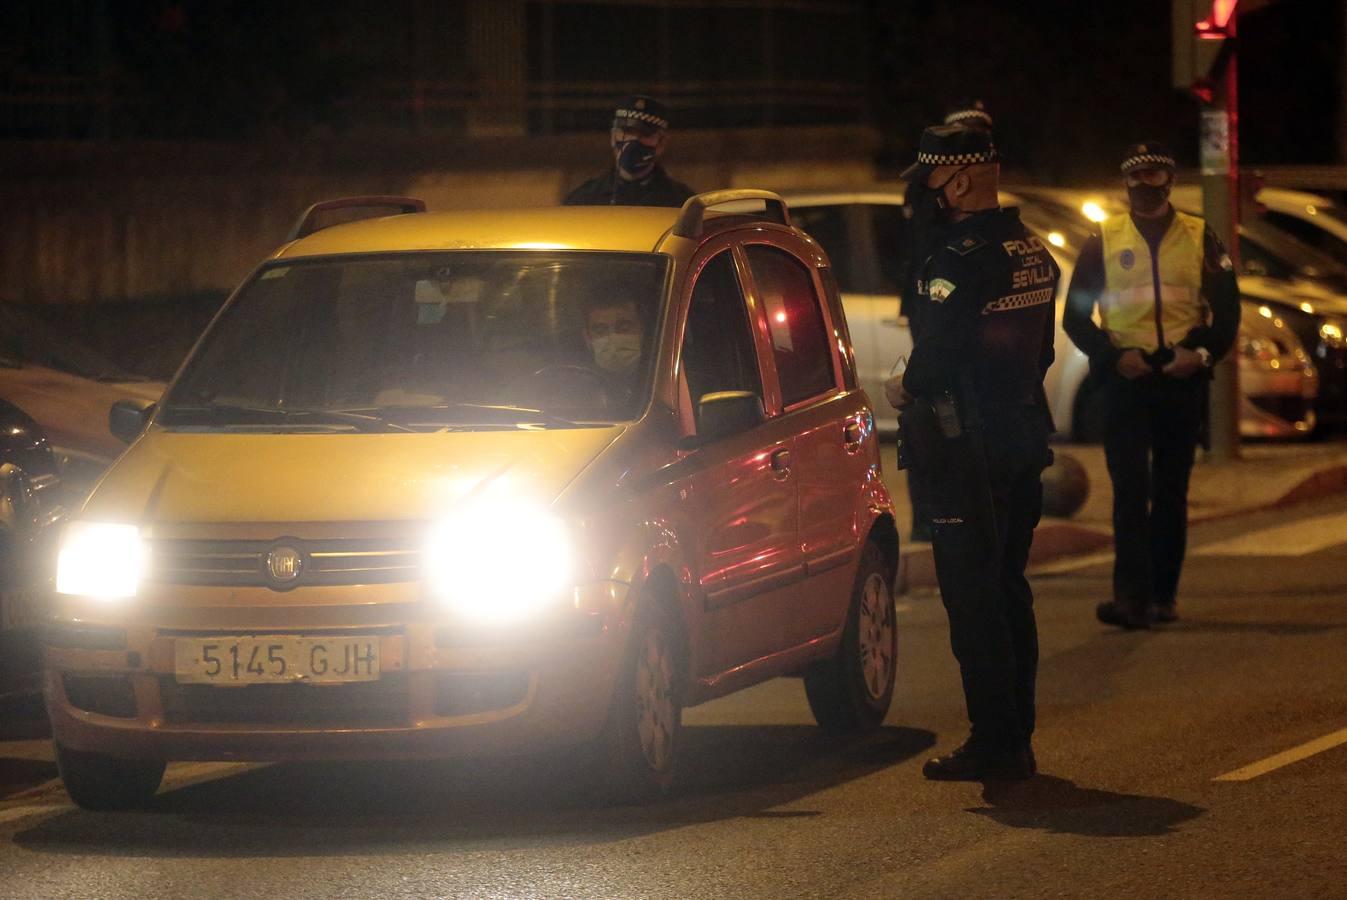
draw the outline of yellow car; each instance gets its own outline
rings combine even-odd
[[[772,193],[727,190],[692,198],[682,209],[584,208],[449,214],[410,212],[316,229],[314,215],[237,290],[207,330],[158,406],[114,405],[111,429],[132,442],[61,537],[53,615],[47,632],[45,689],[60,769],[72,798],[91,809],[134,805],[155,793],[167,760],[297,760],[482,755],[592,743],[631,797],[659,795],[674,782],[682,709],[780,675],[802,675],[815,718],[828,729],[872,729],[885,718],[894,687],[896,631],[891,593],[899,546],[868,400],[857,387],[853,355],[828,259]]]

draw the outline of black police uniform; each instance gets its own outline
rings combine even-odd
[[[1210,369],[1180,380],[1159,371],[1174,355],[1164,344],[1177,336],[1158,335],[1161,348],[1148,358],[1154,373],[1130,381],[1115,369],[1123,351],[1091,317],[1106,284],[1102,238],[1096,234],[1087,240],[1076,262],[1063,317],[1064,331],[1090,359],[1091,375],[1105,402],[1104,448],[1114,494],[1113,515],[1115,554],[1112,602],[1099,605],[1100,619],[1128,627],[1146,627],[1151,619],[1172,620],[1186,544],[1187,492],[1196,449],[1205,432]],[[1237,334],[1240,312],[1237,279],[1224,246],[1208,227],[1204,236],[1201,294],[1210,310],[1209,321],[1195,326],[1175,343],[1190,349],[1205,348],[1213,362],[1227,354]],[[1175,217],[1172,207],[1166,216],[1152,219],[1132,216],[1154,259]],[[1172,160],[1159,144],[1137,145],[1142,154]],[[1155,304],[1162,303],[1157,283]],[[1157,309],[1155,317],[1159,331],[1161,318]]]
[[[1050,421],[1041,381],[1053,359],[1054,307],[1058,268],[1041,241],[1021,224],[1017,209],[977,212],[948,230],[945,244],[926,265],[924,282],[931,301],[903,385],[918,403],[936,401],[947,393],[956,399],[963,435],[953,438],[928,433],[925,441],[906,434],[914,471],[927,483],[937,577],[950,622],[952,648],[960,666],[974,745],[989,752],[1012,750],[1028,741],[1035,726],[1035,685],[1038,651],[1032,592],[1024,573],[1042,505],[1041,471],[1050,463]]]
[[[658,163],[647,177],[639,181],[628,181],[621,178],[615,167],[605,174],[593,178],[581,185],[565,198],[564,205],[624,205],[666,207],[681,207],[686,200],[696,193],[686,185],[671,178]]]

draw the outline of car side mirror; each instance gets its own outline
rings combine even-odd
[[[124,443],[130,444],[143,432],[155,410],[155,403],[140,400],[125,399],[116,401],[110,408],[108,421],[111,433]]]
[[[762,423],[766,418],[761,398],[755,393],[744,391],[724,391],[705,394],[699,401],[697,412],[697,434],[693,443],[697,446],[708,444],[726,437],[745,432]]]

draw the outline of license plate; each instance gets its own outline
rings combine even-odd
[[[335,683],[376,680],[379,676],[379,638],[372,636],[304,637],[258,635],[211,638],[180,638],[175,641],[175,675],[179,683],[203,683],[227,686],[291,682]]]

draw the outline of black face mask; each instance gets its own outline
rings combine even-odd
[[[937,187],[931,187],[921,183],[914,184],[906,197],[910,205],[910,216],[914,240],[919,243],[929,238],[932,233],[947,222],[950,205],[945,195],[945,189],[962,169],[954,171],[946,181]]]
[[[1132,210],[1143,215],[1153,215],[1163,208],[1168,201],[1170,195],[1171,185],[1156,186],[1146,184],[1128,185],[1127,190],[1130,205]]]

